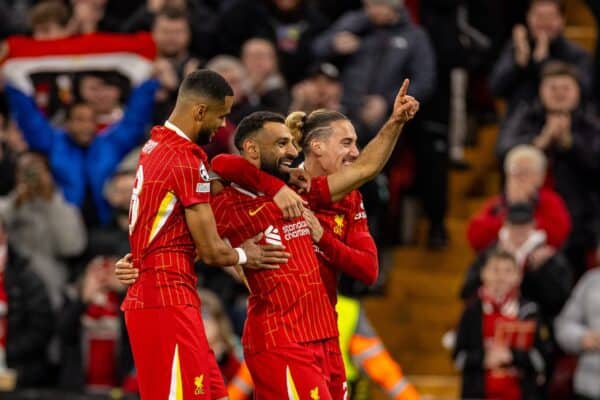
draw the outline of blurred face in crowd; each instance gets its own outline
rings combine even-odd
[[[81,79],[79,86],[79,90],[82,98],[97,114],[107,114],[113,111],[115,108],[119,107],[120,89],[115,85],[105,83],[102,79],[94,76],[86,76]]]
[[[487,261],[481,272],[481,278],[483,287],[495,296],[499,298],[506,296],[509,292],[520,285],[521,277],[521,272],[515,261],[506,258],[494,257],[490,257]]]
[[[561,34],[564,28],[564,18],[557,4],[550,1],[541,1],[532,5],[527,15],[527,22],[529,30],[534,39],[536,40],[545,35],[548,39],[553,40]]]
[[[296,10],[297,8],[300,4],[302,0],[273,0],[273,4],[281,11],[284,12],[290,12]]]
[[[540,167],[534,159],[527,157],[521,157],[513,160],[512,164],[508,166],[506,173],[506,185],[516,185],[529,190],[533,193],[535,191],[542,185],[545,177],[545,171],[540,168]]]
[[[580,89],[577,81],[572,77],[568,75],[556,75],[554,76],[548,76],[543,79],[540,85],[539,93],[542,103],[547,110],[551,112],[570,112],[576,109],[580,101]]]
[[[119,174],[112,178],[109,190],[107,194],[107,199],[111,206],[117,210],[127,214],[131,197],[133,187],[135,180],[135,175],[134,171],[129,173],[125,173]]]
[[[364,9],[370,21],[374,24],[378,26],[383,26],[388,25],[396,21],[398,17],[397,10],[391,5],[372,0],[364,0]]]
[[[49,21],[37,25],[33,27],[32,31],[32,35],[34,39],[39,40],[51,40],[60,39],[68,36],[68,32],[65,27],[56,22]]]
[[[170,58],[180,56],[187,52],[191,37],[189,22],[186,18],[170,18],[161,15],[155,20],[152,32],[152,35],[157,47],[158,52],[160,56]]]
[[[233,100],[233,104],[239,104],[243,100],[246,95],[245,79],[242,68],[230,68],[224,69],[217,71],[227,82],[231,87],[234,93]]]
[[[85,147],[89,146],[96,134],[96,127],[95,114],[91,107],[85,104],[79,104],[74,106],[70,111],[66,123],[66,129],[72,140],[80,146]]]
[[[347,120],[338,120],[330,124],[331,134],[316,138],[310,142],[310,151],[308,157],[316,156],[318,162],[321,168],[327,175],[335,173],[344,166],[349,165],[355,161],[359,155],[359,151],[357,147],[357,134],[351,122]]]
[[[32,188],[41,189],[43,185],[51,184],[53,181],[52,175],[44,158],[38,154],[32,153],[25,153],[18,158],[15,173],[17,184],[24,184]]]
[[[339,105],[342,94],[342,87],[339,81],[327,77],[323,75],[317,75],[309,80],[313,84],[316,101],[316,108],[328,108]]]
[[[277,72],[277,60],[275,50],[273,44],[266,40],[262,39],[251,39],[245,43],[242,50],[242,61],[251,76],[259,76],[264,78],[273,73]]]

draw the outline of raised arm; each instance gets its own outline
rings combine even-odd
[[[11,113],[22,132],[27,143],[32,150],[38,151],[47,154],[50,150],[55,136],[62,133],[54,128],[36,106],[33,99],[14,87],[7,85],[5,89]]]
[[[395,100],[392,115],[373,139],[367,145],[354,163],[341,169],[327,178],[332,201],[337,201],[353,190],[376,177],[386,164],[393,150],[405,124],[414,117],[419,108],[419,103],[414,97],[407,95],[410,80],[405,79]]]

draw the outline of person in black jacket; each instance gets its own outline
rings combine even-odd
[[[600,171],[600,121],[580,95],[581,89],[577,79],[579,75],[567,64],[555,61],[546,65],[543,69],[539,91],[540,101],[525,107],[519,108],[505,123],[500,132],[497,145],[497,153],[501,159],[514,147],[521,144],[530,144],[545,152],[549,162],[549,169],[554,188],[565,201],[573,223],[573,229],[564,251],[578,274],[585,268],[584,254],[595,246],[594,237],[595,229],[594,222],[597,214],[598,178]]]
[[[581,87],[585,95],[591,94],[592,67],[591,56],[581,47],[565,38],[564,33],[565,19],[561,0],[532,0],[527,13],[527,28],[520,24],[514,27],[512,40],[507,44],[495,65],[490,76],[490,86],[493,94],[505,98],[508,103],[508,115],[518,109],[518,104],[531,102],[536,96],[540,78],[540,71],[547,62],[553,60],[560,60],[576,66],[581,76]]]
[[[36,276],[29,267],[29,262],[14,251],[8,244],[4,224],[0,218],[0,304],[4,303],[4,307],[0,307],[0,347],[5,344],[5,353],[6,367],[15,370],[17,379],[16,384],[17,388],[36,387],[50,383],[51,377],[47,356],[49,343],[54,331],[54,316],[46,289],[41,279]]]
[[[522,275],[521,270],[513,256],[506,251],[497,251],[490,254],[481,271],[482,285],[475,300],[467,306],[460,320],[453,357],[456,366],[462,373],[462,398],[473,399],[528,400],[543,399],[541,387],[545,380],[546,356],[550,346],[542,333],[546,329],[541,321],[537,304],[520,296],[519,285]]]

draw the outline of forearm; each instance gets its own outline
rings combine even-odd
[[[328,183],[332,201],[337,201],[353,190],[376,177],[386,164],[393,150],[402,131],[404,124],[400,122],[390,119],[384,125],[373,139],[368,143],[355,163],[328,177]]]
[[[318,245],[328,258],[332,267],[368,285],[373,285],[377,279],[378,271],[378,266],[377,249],[373,240],[368,233],[362,235],[351,243],[347,244],[338,239],[329,230],[324,230],[323,235]]]
[[[233,248],[227,245],[228,244],[224,241],[220,239],[212,244],[212,245],[200,252],[199,257],[204,263],[212,266],[223,267],[237,265],[239,262],[239,256],[237,251]]]
[[[273,197],[286,183],[273,176],[261,170],[242,157],[237,155],[227,154],[221,154],[212,159],[211,165],[212,170],[227,181],[234,182],[248,189],[265,193],[268,196]]]

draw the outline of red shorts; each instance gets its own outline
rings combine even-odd
[[[251,354],[245,354],[245,359],[255,387],[254,400],[345,400],[347,395],[345,372],[339,345],[338,337],[321,341],[298,344],[290,344]]]
[[[209,347],[205,334],[199,307],[181,305],[158,308],[131,310],[125,311],[125,319],[134,358],[139,384],[141,399],[146,400],[212,400],[227,397],[223,379],[213,352]]]

